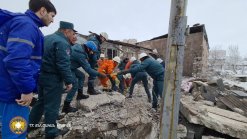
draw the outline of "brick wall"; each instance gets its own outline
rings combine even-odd
[[[184,56],[184,62],[183,75],[186,76],[192,76],[193,70],[193,66],[198,70],[194,70],[194,71],[203,72],[205,73],[207,68],[208,56],[208,44],[204,37],[204,33],[202,32],[197,32],[199,33],[194,33],[189,35],[186,39],[186,43]],[[159,54],[163,59],[164,61],[167,48],[167,38],[160,38],[162,39],[151,40],[149,41],[139,42],[138,45],[149,48],[153,49],[157,49],[157,50]],[[199,64],[199,68],[198,69],[198,64],[197,66],[193,65],[193,64],[195,60],[200,60],[196,62]]]

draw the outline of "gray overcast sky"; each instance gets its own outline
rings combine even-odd
[[[73,22],[77,31],[88,36],[88,31],[92,31],[97,33],[104,32],[108,33],[110,39],[119,40],[135,38],[139,41],[143,41],[162,35],[167,34],[169,26],[170,6],[172,1],[168,0],[87,0],[51,0],[57,9],[58,13],[55,18],[55,22],[51,24],[48,28],[43,28],[42,30],[45,35],[52,33],[57,30],[57,29],[61,20]],[[247,37],[247,0],[188,0],[187,12],[188,20],[188,25],[192,26],[193,24],[198,23],[205,24],[209,40],[210,47],[219,46],[226,51],[229,45],[238,45],[241,55],[247,57],[247,49],[246,45]],[[18,12],[24,12],[28,7],[28,0],[0,0],[0,8]]]

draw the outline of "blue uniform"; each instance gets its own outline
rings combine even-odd
[[[73,79],[75,82],[73,83],[73,87],[69,93],[68,93],[65,101],[70,102],[71,102],[79,86],[78,82],[79,82],[81,86],[80,86],[83,91],[83,86],[82,86],[84,82],[84,78],[85,76],[82,72],[78,71],[78,68],[81,67],[91,76],[99,76],[100,74],[100,73],[93,69],[91,67],[88,61],[88,55],[85,50],[85,46],[83,45],[84,46],[77,44],[72,47],[71,62],[71,68]],[[76,75],[78,75],[79,74],[81,76],[80,81],[77,81]]]
[[[165,62],[163,60],[160,64],[165,68]]]
[[[125,82],[123,81],[125,81],[123,77],[123,75],[117,75],[118,80],[120,81],[119,85],[119,89],[120,93],[124,94],[123,93],[125,88]],[[120,71],[124,70],[126,65],[127,64],[125,59],[122,61],[121,61],[118,67]]]
[[[131,75],[133,79],[130,86],[130,90],[129,92],[130,96],[132,96],[134,87],[137,82],[142,81],[143,85],[145,89],[145,91],[148,97],[149,101],[151,101],[151,96],[150,92],[148,88],[148,84],[147,73],[144,71],[141,71],[137,72],[132,72]],[[130,67],[130,69],[134,68],[139,65],[141,64],[136,60],[134,61],[133,62]]]
[[[38,100],[33,107],[31,111],[29,119],[31,124],[38,124],[44,112],[45,120],[45,124],[50,125],[50,127],[46,127],[45,130],[46,137],[53,137],[58,135],[59,131],[57,128],[56,120],[57,120],[59,114],[59,110],[63,91],[63,81],[66,84],[72,84],[73,80],[70,67],[70,57],[71,47],[69,41],[66,37],[62,32],[57,31],[53,34],[49,35],[45,37],[44,50],[44,55],[42,61],[41,72],[39,80],[39,93]]]
[[[98,51],[93,54],[88,55],[89,59],[89,62],[91,66],[91,68],[95,69],[97,66],[97,60],[99,59],[101,51],[101,47],[100,44],[102,43],[100,39],[100,36],[99,36],[95,34],[91,34],[88,39],[88,41],[93,41],[97,46]],[[95,91],[94,88],[94,81],[96,78],[96,76],[94,76],[90,75],[88,78],[88,91]]]
[[[75,75],[77,79],[78,85],[78,90],[82,90],[83,89],[84,79],[85,81],[85,76],[83,72],[77,69],[76,71],[75,69]]]
[[[0,19],[5,22],[0,25],[0,83],[0,120],[2,115],[3,123],[2,134],[3,138],[9,138],[13,139],[16,138],[21,139],[26,137],[26,131],[22,134],[15,134],[10,131],[9,124],[10,121],[13,117],[20,116],[28,122],[29,108],[27,107],[21,106],[16,103],[15,99],[20,99],[22,94],[27,94],[37,91],[37,80],[39,72],[43,50],[43,44],[44,38],[42,33],[38,28],[44,26],[43,22],[40,19],[35,13],[30,10],[26,10],[25,14],[14,14],[9,12],[5,12],[5,15],[9,15],[10,19]]]
[[[94,65],[92,66],[96,66],[97,62],[97,61],[100,57],[101,49],[101,45],[102,43],[100,39],[100,36],[93,34],[89,36],[88,41],[93,41],[97,46],[97,52],[93,53],[95,54],[89,55],[90,58],[92,58],[90,57],[94,55],[93,59],[90,59],[90,61],[91,62],[89,63],[94,62]]]
[[[159,96],[161,97],[162,95],[164,83],[164,69],[162,65],[160,63],[153,59],[149,57],[148,57],[142,61],[140,65],[139,65],[134,68],[128,70],[125,72],[135,73],[144,70],[153,78],[153,91],[154,89],[153,98],[153,108],[157,108],[157,97]]]

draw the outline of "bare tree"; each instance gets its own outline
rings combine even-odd
[[[240,53],[239,52],[238,45],[230,45],[228,48],[228,58],[229,56],[228,62],[232,68],[232,70],[236,73],[237,73],[236,68],[237,63],[238,65],[239,60],[241,60]]]
[[[216,68],[217,66],[221,67],[219,68],[222,69],[224,64],[226,52],[225,50],[221,49],[221,45],[217,45],[213,47],[212,48],[209,53],[209,64],[214,68]]]

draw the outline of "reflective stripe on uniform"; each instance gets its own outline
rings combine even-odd
[[[7,52],[7,49],[4,47],[0,45],[0,50]]]
[[[23,39],[17,38],[10,38],[9,37],[8,42],[20,42],[25,43],[33,47],[32,48],[36,47],[35,46],[31,41]]]
[[[41,60],[43,58],[40,56],[31,56],[31,59],[36,60]]]

